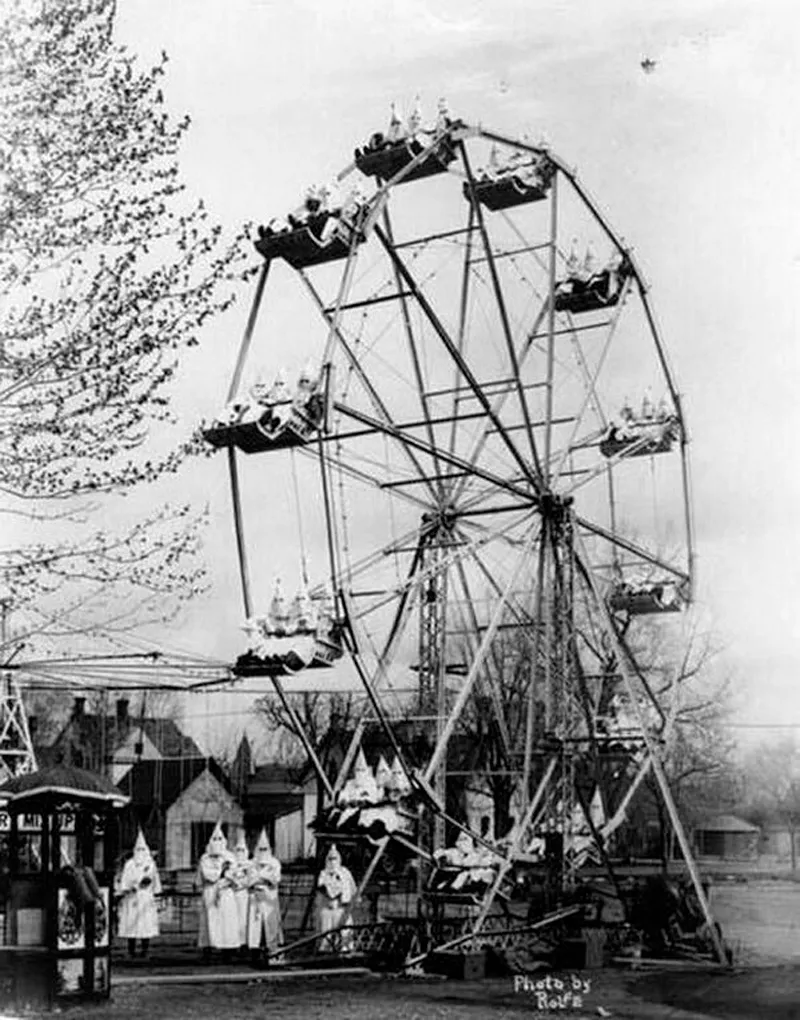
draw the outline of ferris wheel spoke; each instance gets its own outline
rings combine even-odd
[[[615,454],[603,458],[603,462],[590,469],[577,481],[564,491],[563,495],[572,496],[578,490],[587,486],[598,477],[606,473],[623,461],[636,456],[640,451],[645,450],[652,441],[650,436],[644,435],[638,440],[632,442]]]
[[[333,323],[333,314],[327,310],[319,294],[305,274],[301,273],[301,277],[305,284],[324,320],[329,323],[331,330],[331,335],[336,338],[351,368],[361,383],[379,418],[386,423],[391,423],[392,417],[374,385],[371,381],[361,361],[355,354],[338,324]],[[427,476],[421,465],[411,450],[406,447],[404,453],[419,477],[424,480]],[[434,488],[427,482],[431,496],[435,496]]]
[[[413,276],[384,233],[377,226],[374,231],[391,261],[395,265],[406,284],[413,293],[423,313],[438,337],[442,342],[459,371],[486,414],[496,427],[502,441],[526,478],[537,492],[540,488],[540,483],[510,437],[502,422],[495,414],[490,402],[481,385],[430,304]]]
[[[469,549],[469,555],[486,581],[498,597],[502,596],[503,590],[494,573],[485,562],[480,552],[482,546],[473,543]],[[525,607],[520,604],[518,600],[514,599],[508,602],[509,610],[519,625],[529,628],[535,624],[535,619]],[[534,539],[539,538],[539,531],[541,527],[541,522],[537,520],[536,525],[537,530],[534,534]]]
[[[385,486],[381,483],[380,478],[364,469],[359,468],[341,456],[327,454],[327,458],[330,465],[354,480],[376,490],[386,491]],[[422,509],[427,509],[430,505],[429,501],[396,487],[392,492],[393,497],[406,503]],[[319,460],[319,452],[308,447],[298,447],[298,453],[308,459]]]
[[[640,718],[642,732],[646,740],[649,727],[647,721],[644,717],[636,690],[637,684],[658,715],[662,726],[666,718],[664,711],[648,680],[616,623],[607,604],[598,588],[596,579],[579,534],[576,534],[575,562],[579,576],[582,580],[601,621],[601,625],[616,651],[616,665],[626,683],[631,700]]]
[[[410,610],[413,605],[412,593],[415,588],[414,580],[422,562],[422,543],[418,542],[417,549],[409,569],[407,582],[400,596],[383,649],[378,658],[371,680],[373,688],[376,692],[382,687],[394,658],[398,646],[406,630],[410,617]],[[370,707],[365,705],[360,714],[354,733],[342,763],[334,788],[334,793],[338,791],[348,776],[366,728]]]
[[[469,465],[476,465],[488,441],[495,431],[495,420],[499,418],[510,392],[508,388],[498,395],[492,406],[493,415],[484,427],[468,457]],[[520,371],[531,351],[535,349],[536,336],[547,311],[547,302],[545,302],[540,309],[531,328],[527,333],[517,356],[517,363]],[[456,500],[461,497],[463,488],[466,483],[462,483],[461,487],[456,489],[454,496]]]
[[[530,413],[520,374],[520,368],[512,335],[505,301],[495,263],[491,241],[488,234],[483,213],[475,192],[475,183],[465,145],[461,140],[458,145],[468,179],[471,203],[478,226],[490,272],[495,300],[499,314],[511,372],[528,437],[533,465],[540,486],[544,484],[542,469],[531,422]]]
[[[425,771],[425,781],[430,783],[444,757],[448,745],[460,717],[466,705],[475,682],[479,674],[496,634],[507,606],[524,568],[528,564],[538,530],[534,528],[524,550],[520,554],[515,568],[512,573],[484,632],[480,645],[440,736],[437,746]]]
[[[413,436],[407,431],[402,431],[397,426],[379,421],[352,407],[336,402],[335,409],[351,419],[369,427],[376,432],[388,435],[400,442],[428,455],[432,458],[437,456],[443,461],[464,471],[482,478],[528,502],[532,499],[530,492],[517,486],[498,476],[476,467],[472,467],[460,457],[451,455],[441,447],[431,448],[425,441]]]
[[[495,719],[501,736],[501,740],[506,760],[510,765],[512,754],[512,742],[508,730],[502,698],[498,685],[502,672],[502,665],[498,660],[498,651],[492,643],[489,657],[490,661],[487,665],[486,674],[495,713]],[[464,622],[464,630],[467,635],[477,635],[481,630],[463,560],[459,560],[456,565],[456,569],[464,599],[462,610],[462,618]],[[475,641],[470,643],[470,655],[474,656],[476,652]]]
[[[518,527],[521,522],[515,521],[496,531],[481,528],[479,537],[466,541],[447,552],[431,567],[423,567],[417,571],[415,583],[422,584],[432,579],[438,573],[453,566],[462,558],[474,555],[477,550],[499,541],[510,541],[506,533],[514,527]],[[412,582],[408,580],[397,585],[393,591],[356,613],[357,619],[363,619],[394,601]],[[513,550],[518,553],[522,540],[513,541]]]
[[[563,449],[552,475],[554,485],[557,485],[561,477],[561,473],[577,436],[582,429],[585,416],[589,407],[593,402],[604,426],[606,423],[597,392],[597,384],[604,365],[619,322],[626,297],[631,285],[631,279],[625,279],[619,303],[611,320],[603,347],[593,372],[590,372],[579,340],[576,335],[571,338],[578,355],[579,364],[584,374],[586,390],[570,435]]]
[[[673,576],[683,582],[687,582],[689,578],[686,572],[671,565],[662,558],[629,539],[581,516],[576,515],[575,521],[580,527],[594,535],[607,541],[613,546],[623,549],[642,560]]]
[[[408,298],[402,288],[402,281],[397,265],[393,263],[392,267],[395,284],[400,303],[404,332],[413,368],[418,398],[425,423],[429,446],[435,450],[436,445],[431,417],[430,407],[423,376],[419,352],[409,311]],[[394,239],[388,205],[384,208],[383,217],[384,229],[390,244],[394,247]],[[438,455],[434,455],[434,471],[437,476],[441,475]],[[443,486],[441,480],[434,488],[441,494]]]
[[[463,355],[467,325],[470,291],[472,246],[475,212],[471,202],[468,207],[468,215],[459,300],[458,330],[456,344],[458,352]],[[460,376],[457,365],[453,365],[451,414],[452,418],[448,448],[451,455],[455,452],[457,433],[457,419],[459,407],[459,390]],[[451,498],[455,498],[455,490],[459,487],[455,484],[450,491]]]

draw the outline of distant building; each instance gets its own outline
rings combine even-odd
[[[37,759],[45,763],[55,763],[60,761],[106,775],[116,784],[135,763],[141,760],[203,758],[203,753],[194,740],[183,732],[173,718],[166,717],[136,716],[129,715],[129,703],[127,699],[118,699],[113,713],[86,712],[86,698],[74,698],[71,714],[51,743],[37,749]]]
[[[223,823],[229,836],[244,823],[244,813],[223,770],[213,758],[196,757],[170,760],[151,759],[138,761],[128,769],[117,786],[132,799],[123,817],[121,839],[122,848],[127,849],[133,845],[137,827],[141,826],[161,868],[168,872],[195,868],[218,820]]]
[[[246,786],[244,824],[249,836],[255,838],[261,827],[265,828],[277,857],[285,863],[313,856],[315,851],[314,834],[310,826],[317,814],[317,779],[312,769],[299,770],[278,764],[265,764],[256,769]]]
[[[758,854],[761,829],[733,815],[721,815],[704,821],[695,827],[694,834],[695,845],[699,856],[717,857],[731,859],[754,859]]]

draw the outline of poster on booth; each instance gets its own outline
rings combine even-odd
[[[109,962],[106,956],[94,958],[94,991],[97,993],[107,993],[109,989]]]
[[[84,960],[80,958],[58,960],[57,973],[56,993],[60,996],[65,996],[85,991],[84,974]]]
[[[108,887],[101,887],[100,891],[101,895],[101,900],[95,904],[95,922],[94,945],[98,948],[102,948],[107,947],[109,943],[110,913],[109,905],[110,901],[110,891]]]
[[[85,948],[85,938],[83,924],[82,912],[78,904],[74,902],[67,889],[58,889],[57,950],[79,950]]]

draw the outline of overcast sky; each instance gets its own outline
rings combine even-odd
[[[190,112],[193,124],[181,161],[187,183],[226,225],[267,219],[296,205],[301,186],[339,169],[371,131],[384,127],[392,99],[407,107],[418,92],[430,111],[444,94],[455,114],[514,135],[543,135],[581,177],[619,232],[633,245],[648,281],[685,404],[691,439],[698,560],[698,602],[741,679],[743,720],[800,722],[800,652],[794,631],[800,608],[797,451],[800,417],[796,307],[800,269],[800,137],[796,107],[800,90],[797,5],[779,0],[647,0],[597,0],[593,2],[352,0],[119,0],[119,38],[148,61],[164,49],[171,56],[165,91],[176,113]],[[223,460],[215,459],[198,469],[188,489],[210,500],[214,517],[208,549],[216,593],[191,609],[174,642],[198,652],[230,655],[239,643],[234,551]],[[211,415],[220,406],[246,312],[244,301],[222,326],[212,327],[200,357],[188,364],[193,396],[184,414]],[[657,63],[653,74],[644,74],[639,62],[647,56]]]

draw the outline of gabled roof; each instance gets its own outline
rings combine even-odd
[[[47,760],[55,760],[60,752],[66,757],[81,756],[83,767],[99,769],[133,734],[134,741],[141,730],[163,758],[203,758],[202,751],[191,737],[184,733],[172,718],[145,717],[141,719],[132,716],[120,721],[115,715],[85,713],[70,716],[53,742],[45,748],[43,758]]]
[[[744,820],[732,815],[721,815],[705,820],[696,826],[696,831],[711,832],[719,832],[756,833],[760,832],[759,827],[751,824]]]
[[[153,806],[168,809],[206,769],[229,795],[233,795],[228,778],[214,758],[193,757],[179,760],[167,760],[149,759],[136,762],[119,782],[117,787],[131,798],[132,806]]]
[[[165,758],[180,758],[203,757],[202,752],[192,737],[184,733],[173,719],[167,718],[145,718],[141,724],[147,737]],[[135,731],[139,726],[139,720],[133,719],[132,724]]]

